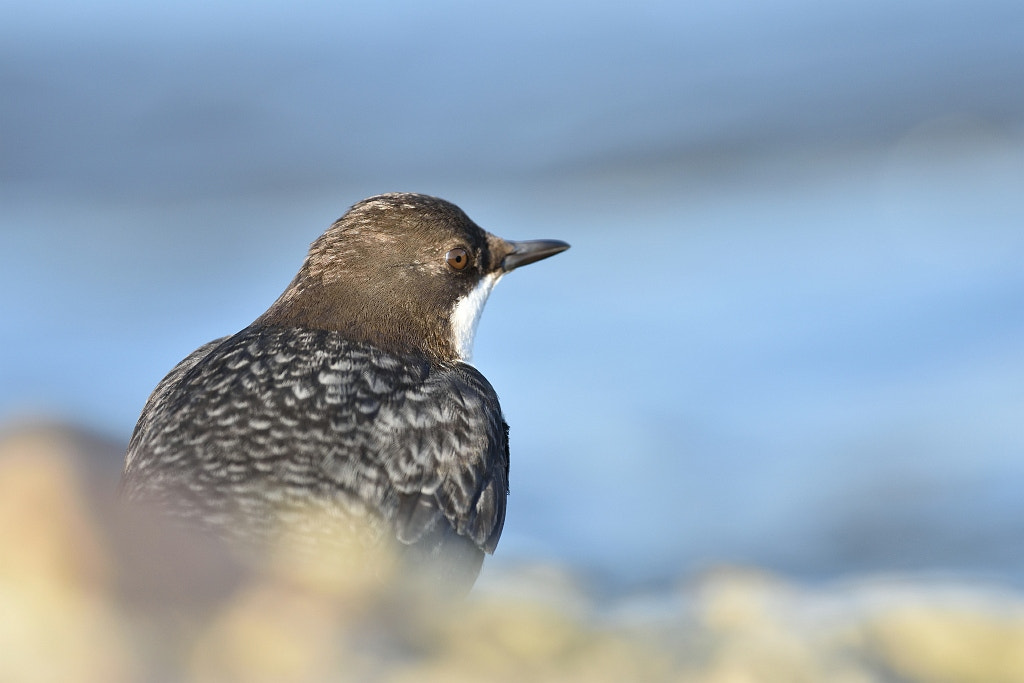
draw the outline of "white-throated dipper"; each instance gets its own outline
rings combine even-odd
[[[437,565],[456,582],[473,584],[485,554],[494,551],[503,527],[508,485],[508,431],[493,387],[468,361],[476,325],[491,288],[507,272],[566,250],[569,245],[558,240],[506,241],[483,230],[454,204],[422,194],[391,193],[359,201],[313,243],[296,277],[266,312],[244,330],[203,345],[178,364],[158,385],[145,405],[128,447],[121,492],[128,500],[149,503],[178,520],[233,541],[263,544],[282,528],[305,519],[349,520],[368,527],[382,543],[394,539],[410,562]]]

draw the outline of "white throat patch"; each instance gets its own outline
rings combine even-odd
[[[493,287],[504,273],[490,273],[480,280],[476,286],[465,296],[457,301],[451,320],[451,331],[453,344],[461,360],[465,362],[470,361],[475,332],[484,306]]]

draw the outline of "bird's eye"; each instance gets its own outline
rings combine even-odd
[[[456,247],[447,252],[446,257],[447,264],[452,268],[459,271],[463,270],[469,265],[470,259],[468,252],[465,249]]]

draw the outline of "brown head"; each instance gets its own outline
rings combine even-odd
[[[460,208],[446,201],[422,194],[390,193],[359,201],[314,242],[298,274],[280,297],[255,323],[339,331],[354,340],[367,342],[394,353],[422,355],[435,362],[468,360],[475,326],[490,290],[500,277],[515,268],[564,251],[570,245],[556,240],[517,242],[503,240],[481,229]]]

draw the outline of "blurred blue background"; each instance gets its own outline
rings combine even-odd
[[[1017,1],[809,2],[470,3],[66,2],[7,3],[0,32],[0,422],[52,416],[93,427],[125,443],[147,395],[171,365],[206,340],[243,328],[273,301],[296,271],[310,242],[354,201],[385,190],[423,191],[455,201],[486,229],[512,239],[559,238],[574,249],[505,279],[492,297],[477,337],[475,362],[497,388],[512,429],[512,493],[506,530],[495,562],[554,560],[618,582],[657,581],[721,563],[751,563],[806,580],[869,571],[953,571],[1024,584],[1024,147],[1024,5]]]

